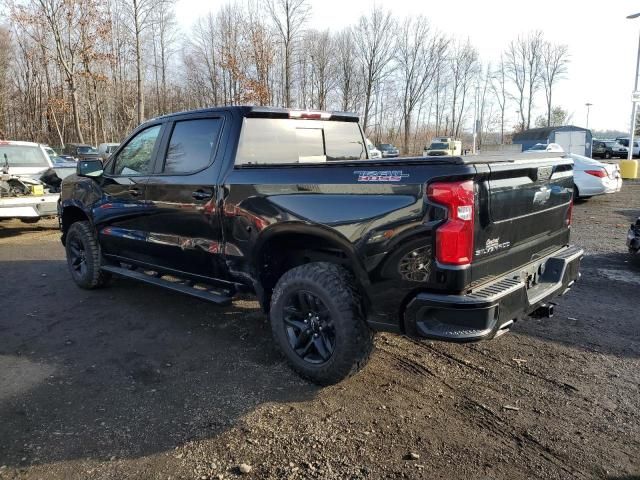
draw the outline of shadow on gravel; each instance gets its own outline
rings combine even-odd
[[[22,466],[76,459],[132,458],[170,450],[188,441],[214,437],[236,424],[243,415],[266,402],[290,402],[310,399],[318,389],[301,380],[288,369],[272,344],[269,324],[255,303],[241,301],[226,309],[155,288],[118,279],[108,288],[85,292],[72,284],[63,261],[0,262],[2,277],[12,280],[3,287],[3,311],[12,313],[0,316],[0,465]]]
[[[36,232],[41,232],[58,230],[58,224],[52,222],[26,223],[15,220],[11,221],[4,221],[0,222],[0,239],[12,237],[29,234]]]
[[[640,337],[639,304],[629,299],[637,299],[640,288],[640,264],[632,261],[629,255],[624,253],[612,253],[608,254],[586,256],[583,260],[581,268],[582,278],[565,297],[559,299],[554,318],[541,320],[527,319],[516,324],[515,331],[547,341],[552,341],[594,352],[632,358],[640,358]]]
[[[636,219],[640,216],[640,210],[633,208],[631,209],[623,209],[615,210],[614,214],[615,213],[619,215],[624,216],[627,220],[629,224],[634,223],[635,223]]]

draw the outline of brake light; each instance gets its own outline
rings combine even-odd
[[[290,110],[289,113],[289,118],[296,119],[316,119],[329,120],[331,117],[331,113],[327,112],[318,112],[298,110]]]
[[[607,175],[606,174],[604,170],[585,170],[585,173],[599,178],[603,178]]]
[[[568,227],[571,227],[572,221],[572,214],[574,202],[573,201],[573,197],[570,201],[569,205],[565,222]]]
[[[427,197],[431,201],[447,208],[448,214],[447,220],[436,229],[436,258],[439,263],[450,265],[463,265],[470,264],[473,255],[474,219],[474,184],[472,180],[457,182],[438,182],[430,184],[427,189]]]

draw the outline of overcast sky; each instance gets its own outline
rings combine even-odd
[[[548,40],[568,45],[571,56],[568,77],[557,86],[554,103],[566,109],[573,115],[572,123],[581,126],[586,124],[586,102],[592,103],[589,125],[593,129],[628,129],[631,113],[631,94],[633,86],[640,20],[626,20],[626,15],[640,11],[640,1],[614,0],[603,2],[572,0],[503,1],[493,0],[451,0],[443,2],[431,2],[416,0],[376,0],[378,4],[390,9],[396,17],[423,14],[440,30],[462,39],[468,37],[478,50],[483,61],[495,62],[510,40],[531,30],[541,29]],[[310,0],[312,14],[311,27],[337,29],[356,22],[360,15],[367,13],[374,4],[373,0]],[[210,10],[216,11],[225,1],[179,0],[176,9],[178,19],[186,34],[196,18]],[[544,111],[544,93],[540,91],[536,114]],[[514,103],[509,116],[515,124],[517,107]]]

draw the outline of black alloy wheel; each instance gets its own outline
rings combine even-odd
[[[335,328],[329,310],[318,296],[308,291],[299,290],[290,293],[285,302],[283,324],[289,344],[298,356],[306,362],[313,364],[321,364],[327,362],[332,356],[335,344]]]
[[[74,236],[69,242],[68,253],[69,251],[69,265],[73,272],[81,278],[85,278],[87,271],[86,254],[86,250],[81,238]]]

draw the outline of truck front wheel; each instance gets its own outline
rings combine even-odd
[[[366,364],[373,347],[373,335],[364,318],[361,299],[352,276],[346,269],[330,263],[318,262],[295,267],[284,274],[278,282],[273,292],[270,313],[273,336],[292,367],[298,374],[317,384],[328,385],[336,383],[353,374]]]
[[[91,224],[87,221],[74,222],[70,227],[66,235],[65,247],[68,267],[73,279],[78,286],[85,289],[94,289],[102,286],[110,279],[110,274],[101,270],[101,252]]]

